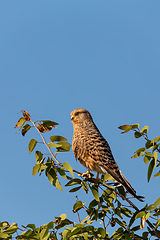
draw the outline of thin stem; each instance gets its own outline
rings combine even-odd
[[[63,164],[57,160],[57,159],[52,152],[50,148],[46,142],[43,136],[35,124],[32,120],[31,118],[30,121],[33,125],[35,128],[39,133],[42,139],[44,144],[45,144],[48,149],[50,153],[50,154],[57,163],[59,166],[63,167]],[[82,173],[81,172],[74,169],[73,168],[73,172],[74,172],[81,175]]]

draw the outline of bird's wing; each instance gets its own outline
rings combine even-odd
[[[73,136],[72,145],[72,149],[76,159],[80,159],[81,157],[81,159],[85,158],[86,150],[87,152],[86,147],[85,141],[84,139],[84,135],[79,132],[76,131]]]
[[[89,155],[96,163],[102,171],[103,174],[105,174],[109,173],[113,178],[124,186],[128,192],[135,196],[136,192],[135,191],[132,187],[128,181],[121,172],[112,154],[110,147],[108,143],[103,137],[101,134],[97,133],[98,134],[92,135],[91,141],[87,145]]]

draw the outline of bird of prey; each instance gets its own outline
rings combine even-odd
[[[89,174],[90,170],[97,172],[97,179],[100,174],[109,174],[128,191],[131,195],[136,196],[136,193],[128,181],[121,172],[112,154],[110,147],[108,143],[102,135],[95,124],[90,113],[86,109],[78,108],[71,112],[71,120],[73,124],[74,131],[73,134],[72,147],[75,158],[79,160],[80,163],[88,169],[87,174]]]

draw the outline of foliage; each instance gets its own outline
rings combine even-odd
[[[0,239],[28,239],[53,240],[60,239],[65,240],[69,239],[74,240],[78,239],[82,240],[109,239],[142,239],[146,240],[152,238],[156,239],[160,238],[160,231],[158,230],[160,226],[160,197],[151,205],[145,204],[141,210],[129,199],[128,194],[123,187],[118,185],[110,175],[101,176],[101,179],[97,180],[91,174],[91,178],[83,178],[80,171],[73,169],[68,162],[60,163],[57,158],[57,153],[65,152],[69,151],[71,146],[67,141],[67,139],[61,136],[51,136],[48,144],[43,135],[46,131],[50,131],[58,125],[58,123],[48,120],[42,120],[33,122],[29,113],[23,110],[22,113],[23,115],[16,124],[15,128],[19,128],[23,136],[30,130],[34,128],[39,132],[42,142],[35,139],[31,139],[28,146],[29,153],[35,152],[36,165],[33,168],[32,175],[45,173],[45,174],[51,184],[62,191],[61,178],[62,176],[66,181],[65,187],[70,187],[69,192],[78,192],[81,188],[85,195],[90,191],[92,198],[88,205],[77,198],[72,210],[76,214],[79,222],[75,223],[67,218],[66,214],[62,214],[60,217],[56,217],[55,220],[37,228],[34,224],[29,224],[25,226],[18,227],[16,223],[0,222]],[[121,133],[126,133],[133,130],[135,138],[143,137],[145,141],[145,146],[136,151],[132,158],[134,158],[142,156],[145,164],[149,164],[148,169],[147,177],[149,181],[155,168],[157,169],[160,165],[160,161],[158,159],[158,154],[160,151],[160,137],[157,137],[152,140],[149,140],[148,135],[148,126],[146,126],[139,131],[139,124],[135,124],[133,125],[123,125],[118,128],[124,131]],[[46,156],[36,147],[43,143],[49,151],[50,156],[46,158]],[[109,227],[113,227],[114,231],[111,237],[107,231]],[[82,220],[80,216],[82,211],[84,211],[86,215]],[[96,227],[95,221],[101,223],[100,227]],[[136,196],[137,200],[143,201],[141,196]],[[154,174],[155,177],[160,175],[160,171]],[[145,222],[147,223],[147,227],[143,231]],[[52,151],[54,148],[54,155]]]

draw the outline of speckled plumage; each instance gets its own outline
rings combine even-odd
[[[71,118],[73,125],[74,130],[73,134],[72,147],[75,158],[78,159],[81,164],[90,170],[98,173],[105,174],[110,174],[114,179],[125,187],[128,192],[134,196],[137,195],[135,191],[127,180],[121,172],[112,154],[109,144],[101,134],[97,127],[93,121],[92,117],[88,111],[82,108],[74,109],[71,114]]]

